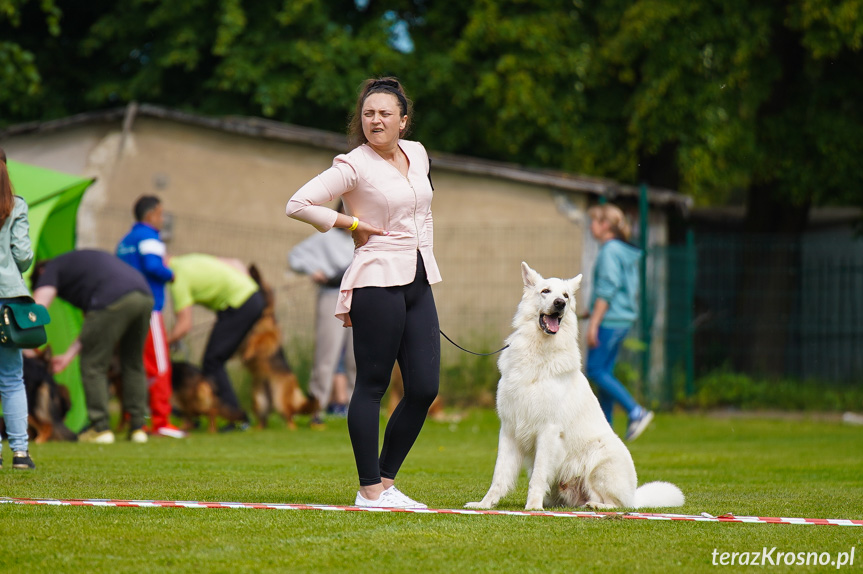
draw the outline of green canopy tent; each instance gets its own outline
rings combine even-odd
[[[25,199],[29,207],[30,236],[36,261],[51,258],[74,249],[76,241],[76,218],[79,205],[84,192],[95,181],[9,160],[7,165],[15,193]],[[76,339],[83,322],[82,312],[56,297],[50,308],[51,322],[47,327],[48,339],[54,351],[63,352]],[[67,425],[74,430],[80,429],[87,421],[86,409],[77,357],[69,367],[54,377],[69,389],[72,407],[66,419]]]

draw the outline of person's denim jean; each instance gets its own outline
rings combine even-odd
[[[588,349],[588,354],[586,366],[586,374],[589,380],[598,387],[598,399],[607,420],[611,425],[614,403],[618,402],[632,419],[633,414],[638,412],[640,408],[638,404],[621,382],[615,378],[613,373],[619,350],[629,328],[610,328],[600,327],[598,331],[598,347]]]
[[[0,399],[10,448],[13,452],[28,451],[28,437],[27,433],[28,421],[28,412],[26,392],[23,379],[23,360],[21,350],[16,348],[9,348],[0,346]]]

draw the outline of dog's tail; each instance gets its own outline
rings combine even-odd
[[[675,485],[671,483],[659,481],[655,481],[643,485],[637,488],[634,499],[634,508],[655,507],[675,507],[684,505],[685,498],[681,490]]]

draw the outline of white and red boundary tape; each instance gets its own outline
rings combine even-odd
[[[809,525],[863,526],[863,520],[741,516],[737,516],[730,513],[718,516],[703,513],[699,515],[690,515],[658,513],[623,512],[559,511],[528,511],[449,509],[399,509],[307,504],[223,502],[144,500],[91,499],[57,499],[0,497],[0,502],[22,505],[74,506],[137,508],[248,509],[346,511],[408,513],[419,514],[474,515],[531,516],[567,518],[604,518],[675,521],[733,523],[790,524]]]

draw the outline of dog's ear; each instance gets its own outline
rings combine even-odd
[[[255,263],[251,263],[248,268],[249,274],[254,281],[260,286],[258,287],[263,287],[262,275],[261,274]]]
[[[248,361],[252,359],[256,355],[256,351],[255,347],[257,342],[255,335],[250,335],[245,341],[245,346],[242,351],[241,355],[242,361]]]
[[[570,280],[570,288],[573,293],[575,293],[579,288],[582,281],[582,274],[578,274],[577,276]]]
[[[542,278],[537,272],[532,269],[524,262],[521,263],[523,281],[525,287],[534,287]]]

